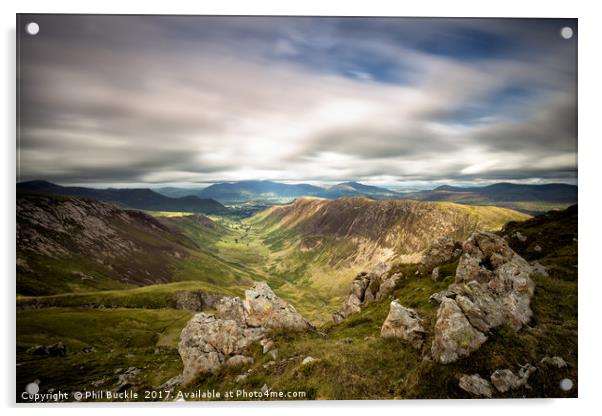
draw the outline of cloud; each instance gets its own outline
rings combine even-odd
[[[575,43],[542,35],[567,22],[531,20],[512,21],[460,19],[371,19],[73,16],[47,15],[35,17],[42,29],[40,35],[21,39],[19,76],[20,88],[20,180],[43,178],[61,183],[170,183],[257,179],[329,182],[344,180],[382,181],[479,180],[506,179],[530,181],[573,178],[576,173],[576,80]],[[484,42],[473,39],[480,34]]]

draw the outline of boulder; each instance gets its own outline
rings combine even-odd
[[[414,310],[405,307],[400,304],[398,300],[393,300],[390,305],[390,311],[381,329],[381,337],[386,338],[394,337],[402,340],[408,343],[413,347],[417,349],[421,349],[426,332],[422,325],[422,320]]]
[[[541,364],[554,366],[558,368],[563,368],[567,367],[567,365],[566,361],[562,358],[558,356],[552,356],[554,357],[545,356],[540,362]]]
[[[480,396],[490,398],[492,397],[492,390],[491,385],[488,381],[484,379],[478,374],[471,375],[464,375],[460,378],[459,385],[463,390],[476,396]]]
[[[260,341],[260,344],[262,347],[263,354],[266,354],[273,349],[275,345],[273,341],[269,339],[265,338]]]
[[[436,267],[432,270],[431,275],[431,279],[435,282],[439,281],[440,275],[439,267]]]
[[[246,314],[246,324],[253,327],[262,327],[268,329],[283,329],[295,331],[301,331],[310,329],[311,325],[296,310],[293,306],[276,296],[269,286],[264,282],[256,282],[254,286],[250,289],[245,291],[244,310]]]
[[[424,269],[430,270],[439,265],[451,262],[461,254],[461,243],[449,237],[444,237],[434,241],[424,255],[421,264]]]
[[[240,325],[246,325],[246,315],[244,306],[243,302],[240,298],[236,297],[223,297],[217,305],[217,314],[221,319],[226,320],[232,320],[236,322]]]
[[[522,387],[527,385],[528,378],[536,369],[528,363],[520,368],[518,376],[508,369],[504,369],[496,370],[491,376],[491,381],[497,390],[502,393]]]
[[[530,277],[533,269],[529,263],[511,249],[504,239],[494,234],[478,232],[473,234],[463,245],[463,253],[460,258],[456,272],[456,281],[445,291],[431,295],[429,300],[441,304],[435,326],[435,336],[432,349],[434,358],[442,362],[451,362],[473,351],[486,339],[485,335],[493,328],[505,323],[517,331],[530,321],[532,314],[530,302],[534,292],[534,284]],[[463,332],[471,335],[461,343],[453,342],[450,334],[456,334]],[[480,335],[476,335],[466,327],[466,323]],[[460,348],[455,354],[448,349]]]
[[[387,267],[384,263],[380,263],[369,272],[362,272],[358,274],[352,282],[350,292],[344,303],[342,308],[332,314],[333,323],[338,323],[353,314],[360,312],[363,307],[375,301],[382,300],[392,292],[396,286],[398,281],[403,277],[403,273],[394,273],[389,276]]]
[[[548,268],[540,264],[540,263],[536,261],[531,264],[534,273],[536,273],[544,277],[549,277],[549,275]]]
[[[302,360],[301,365],[307,365],[318,361],[318,359],[316,359],[310,356],[307,356]]]
[[[460,308],[453,299],[443,298],[441,305],[437,313],[437,318],[435,326],[435,334],[431,349],[432,357],[441,363],[446,364],[468,355],[479,348],[487,339],[485,335],[472,326]]]
[[[399,280],[404,277],[402,273],[394,273],[389,277],[384,279],[380,285],[379,291],[376,296],[376,300],[382,300],[394,290]]]
[[[237,367],[241,366],[252,365],[254,361],[252,357],[241,355],[234,355],[226,360],[225,364],[228,366],[233,367]]]
[[[263,329],[243,326],[234,320],[227,319],[225,320],[202,312],[197,314],[190,320],[182,331],[178,348],[179,353],[183,362],[183,377],[185,382],[190,381],[199,375],[216,372],[223,366],[229,356],[242,355],[253,342],[258,341],[265,336]]]
[[[516,231],[512,236],[512,237],[517,239],[521,242],[523,242],[523,243],[527,241],[527,237],[522,234],[518,231]]]
[[[124,373],[119,374],[117,384],[115,391],[121,392],[126,390],[132,387],[135,383],[137,379],[141,372],[140,368],[133,367],[129,367]]]
[[[274,343],[267,337],[273,329],[281,329],[296,331],[310,329],[311,325],[291,305],[277,297],[266,283],[261,282],[255,284],[252,289],[245,291],[246,297],[244,301],[238,298],[222,298],[217,305],[217,314],[211,314],[202,312],[195,315],[182,331],[178,348],[184,367],[182,377],[184,383],[188,383],[198,376],[216,372],[224,366],[240,366],[252,364],[253,360],[246,354],[253,343],[261,344],[266,353],[274,348]]]

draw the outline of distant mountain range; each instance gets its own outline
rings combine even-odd
[[[424,201],[447,201],[470,205],[496,205],[512,208],[531,213],[543,212],[551,209],[564,208],[577,202],[577,186],[566,184],[553,184],[533,185],[501,183],[480,187],[465,187],[443,186],[430,190],[411,192],[397,192],[382,187],[370,186],[355,182],[346,182],[328,187],[322,187],[306,184],[286,184],[270,181],[241,181],[215,184],[203,189],[165,188],[156,189],[158,192],[171,197],[189,195],[215,199],[223,203],[242,202],[252,200],[289,200],[300,197],[319,197],[327,199],[335,199],[341,197],[363,196],[373,199],[408,199]]]
[[[228,210],[220,203],[213,199],[190,195],[174,198],[163,195],[152,190],[143,188],[125,189],[110,188],[106,189],[100,189],[81,187],[65,187],[45,181],[30,181],[17,183],[17,192],[41,193],[46,194],[81,197],[114,203],[123,207],[154,211],[187,212],[210,214],[224,213]]]
[[[465,187],[443,186],[434,189],[403,194],[402,198],[424,201],[447,201],[470,205],[493,205],[507,207],[530,213],[539,213],[554,209],[565,208],[577,202],[578,190],[577,186],[573,185],[556,183],[552,184],[533,185],[505,183],[497,183],[492,185],[480,187]]]
[[[247,181],[231,182],[214,184],[204,189],[164,188],[157,189],[158,192],[171,197],[187,195],[192,195],[204,198],[212,198],[224,203],[241,202],[252,200],[272,200],[293,199],[299,197],[319,197],[327,199],[333,199],[350,196],[364,196],[374,199],[394,199],[399,198],[401,194],[384,188],[365,185],[355,182],[346,182],[327,187],[323,187],[307,184],[288,184],[270,181]]]
[[[553,184],[533,185],[502,183],[479,187],[466,187],[442,186],[429,190],[410,192],[398,192],[381,187],[365,185],[357,182],[346,182],[327,187],[323,187],[307,184],[287,184],[265,180],[217,183],[203,189],[170,187],[158,188],[154,190],[141,188],[135,189],[100,189],[80,187],[66,187],[43,181],[22,182],[17,184],[17,192],[32,192],[83,197],[112,202],[124,207],[157,211],[176,211],[215,214],[223,213],[228,210],[223,204],[241,203],[251,201],[259,201],[273,203],[289,202],[294,199],[302,197],[317,197],[327,199],[363,196],[374,200],[397,199],[408,199],[420,201],[444,201],[470,205],[492,205],[510,208],[532,214],[544,212],[553,209],[563,209],[577,202],[577,186],[566,184]]]

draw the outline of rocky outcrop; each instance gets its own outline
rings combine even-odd
[[[474,328],[454,300],[448,298],[444,298],[437,313],[437,318],[435,326],[435,336],[432,344],[431,351],[433,358],[444,364],[455,361],[460,358],[468,355],[479,348],[487,339],[485,335]]]
[[[438,311],[432,350],[433,358],[442,363],[452,362],[475,351],[487,339],[486,335],[490,329],[505,323],[517,331],[531,319],[530,301],[534,292],[534,284],[530,277],[533,270],[529,263],[513,251],[502,238],[490,233],[476,232],[463,245],[463,252],[456,271],[456,281],[447,290],[431,296],[431,300],[441,304]]]
[[[298,313],[294,307],[276,296],[269,286],[264,282],[258,282],[250,289],[245,291],[245,298],[243,308],[247,325],[254,327],[262,327],[268,329],[284,329],[298,331],[308,330],[311,324]]]
[[[463,390],[476,396],[491,398],[492,396],[492,389],[491,385],[488,381],[484,379],[478,374],[474,374],[472,375],[464,375],[460,378],[459,385]]]
[[[408,343],[413,347],[417,349],[421,348],[423,344],[426,331],[424,329],[422,325],[422,320],[414,310],[405,307],[400,304],[398,300],[393,300],[390,305],[390,311],[381,329],[381,337],[386,338],[398,338]]]
[[[248,354],[249,347],[254,343],[261,345],[266,353],[270,353],[274,345],[273,341],[269,339],[270,332],[275,329],[283,329],[291,331],[303,331],[313,327],[296,311],[294,307],[276,296],[265,282],[257,282],[253,287],[245,292],[245,299],[224,297],[217,306],[216,315],[202,312],[195,315],[182,331],[178,348],[184,367],[182,379],[185,384],[201,375],[215,372],[224,366],[242,366],[251,364],[253,360]]]
[[[215,293],[196,291],[179,291],[173,294],[176,309],[195,311],[202,311],[208,309],[215,309],[223,296]]]
[[[435,267],[432,271],[431,273],[431,277],[432,281],[436,282],[439,280],[440,276],[440,271],[439,267]]]
[[[431,270],[437,266],[450,262],[458,258],[461,253],[461,243],[449,237],[443,237],[434,242],[425,253],[421,262],[422,267],[427,270]]]
[[[353,314],[361,311],[362,307],[374,301],[378,301],[384,299],[388,294],[392,292],[398,281],[404,276],[400,273],[396,273],[389,276],[389,270],[387,266],[380,262],[370,273],[364,272],[357,275],[353,281],[350,293],[346,299],[342,308],[338,311],[332,314],[332,319],[336,324]]]
[[[496,370],[491,376],[491,382],[499,392],[503,393],[512,390],[520,388],[524,386],[528,386],[527,383],[528,379],[532,373],[536,371],[536,368],[528,364],[520,368],[518,376],[508,369],[504,369]]]
[[[540,364],[553,366],[559,368],[559,369],[567,367],[567,365],[566,361],[562,358],[558,356],[555,356],[551,357],[547,356],[543,358],[542,358],[540,362]]]

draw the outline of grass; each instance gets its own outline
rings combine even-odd
[[[242,289],[235,287],[227,288],[200,281],[187,281],[168,284],[146,286],[137,288],[122,290],[113,290],[79,293],[70,293],[48,296],[18,296],[17,301],[17,308],[36,307],[80,307],[85,305],[90,307],[154,309],[175,308],[176,304],[174,295],[178,292],[185,291],[198,291],[219,293],[231,296],[243,296]]]
[[[136,384],[143,390],[160,384],[181,371],[181,362],[176,349],[180,331],[191,316],[191,312],[178,310],[118,309],[95,310],[75,308],[50,308],[41,310],[17,311],[17,392],[23,391],[26,384],[39,379],[41,393],[51,389],[67,391],[79,391],[93,388],[92,383],[106,380],[96,388],[112,389],[117,386],[118,375],[131,366],[141,370]],[[32,346],[52,344],[61,341],[67,346],[68,352],[65,357],[52,357],[32,356],[25,351]],[[84,352],[84,348],[93,348],[92,352]]]
[[[310,399],[470,398],[457,386],[460,375],[478,373],[487,379],[495,369],[508,368],[515,372],[527,362],[539,368],[530,378],[530,389],[520,389],[497,397],[576,397],[578,388],[566,393],[559,389],[559,381],[565,377],[577,382],[577,214],[576,209],[519,222],[511,222],[498,232],[508,236],[511,246],[529,261],[536,260],[549,267],[550,276],[535,275],[535,294],[531,304],[534,314],[530,324],[517,333],[505,326],[495,328],[483,346],[469,357],[448,365],[439,365],[428,358],[438,306],[428,302],[429,295],[444,289],[453,282],[457,262],[440,266],[441,280],[434,283],[428,275],[423,276],[418,265],[396,264],[389,273],[401,272],[405,276],[387,299],[371,304],[337,325],[330,323],[330,314],[341,306],[355,272],[347,273],[351,268],[338,267],[344,259],[331,263],[334,252],[300,251],[296,231],[287,230],[285,239],[272,222],[262,229],[254,220],[245,221],[229,218],[213,218],[215,225],[205,231],[192,223],[182,223],[181,228],[199,248],[180,262],[174,273],[174,282],[169,284],[34,297],[18,297],[17,304],[40,302],[49,308],[17,310],[17,392],[26,384],[38,378],[42,392],[52,388],[75,391],[89,389],[92,383],[105,380],[102,388],[115,389],[118,374],[130,366],[141,370],[134,388],[139,391],[159,385],[181,372],[181,362],[176,350],[180,331],[193,313],[174,309],[174,293],[185,290],[218,292],[239,297],[252,280],[266,280],[278,295],[291,303],[306,317],[319,326],[320,331],[297,334],[277,333],[275,339],[279,353],[275,364],[267,368],[262,366],[272,359],[262,354],[258,345],[249,352],[254,356],[253,372],[243,382],[234,381],[242,369],[226,369],[188,386],[185,391],[212,389],[222,391],[239,389],[258,390],[265,384],[275,391],[304,391]],[[393,298],[417,311],[427,332],[427,341],[419,352],[396,340],[380,338],[380,329]],[[70,352],[64,357],[39,357],[25,353],[30,346],[51,344],[58,341],[64,342]],[[538,364],[543,357],[556,355],[566,360],[568,368],[558,369]],[[499,221],[499,211],[489,209],[490,216],[483,218],[489,225]],[[524,243],[510,236],[517,231],[528,237]],[[102,305],[114,309],[84,309],[80,305]],[[308,355],[319,360],[303,367],[301,362]],[[336,281],[338,286],[325,287],[318,284],[329,279]],[[91,347],[97,351],[85,353],[81,350]],[[345,248],[332,248],[341,254]]]
[[[143,210],[143,212],[155,217],[182,217],[186,216],[195,215],[195,213],[189,212],[179,212],[159,211],[155,211]]]

